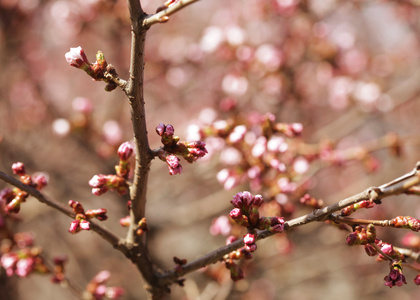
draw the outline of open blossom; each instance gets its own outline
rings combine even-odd
[[[66,61],[72,66],[78,68],[86,69],[89,65],[90,64],[83,49],[80,46],[76,48],[70,48],[70,51],[65,54]]]

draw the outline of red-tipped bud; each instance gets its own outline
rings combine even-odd
[[[80,224],[80,220],[76,220],[78,219],[74,220],[71,223],[68,231],[73,234],[78,233],[76,232],[80,231],[79,224]]]
[[[131,218],[130,216],[126,216],[126,217],[120,219],[120,221],[119,221],[121,226],[125,227],[129,227],[131,222]]]
[[[26,175],[26,172],[24,164],[21,162],[17,162],[12,164],[12,169],[13,173],[17,175],[22,176]]]
[[[126,143],[121,144],[118,150],[118,154],[121,161],[127,161],[131,156],[134,150],[132,145],[128,142],[124,142]]]
[[[85,71],[89,65],[90,64],[83,49],[80,46],[76,48],[70,48],[70,51],[65,54],[66,61],[72,66],[78,68],[84,69]]]

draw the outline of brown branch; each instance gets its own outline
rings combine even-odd
[[[329,216],[329,220],[339,223],[343,223],[353,225],[367,225],[372,224],[376,226],[389,227],[394,227],[392,220],[374,220],[362,219],[343,217],[336,214],[333,214]]]
[[[420,183],[420,173],[419,162],[416,167],[410,172],[398,178],[378,187],[371,187],[360,193],[340,201],[336,203],[321,209],[317,209],[306,215],[285,222],[285,230],[286,230],[316,221],[324,221],[328,219],[331,214],[348,206],[364,200],[369,200],[376,201],[389,196],[403,193],[412,186],[416,185]],[[238,249],[244,245],[242,238],[229,245],[220,248],[190,263],[183,265],[181,271],[177,271],[171,270],[161,276],[160,280],[165,284],[169,284],[178,278],[186,274],[199,269],[207,265],[215,263],[223,259],[224,256]],[[266,230],[258,232],[257,238],[259,240],[277,234]]]
[[[168,17],[176,12],[193,3],[198,1],[200,0],[179,0],[165,9],[144,19],[143,22],[143,26],[148,27],[157,23],[161,23],[167,21],[167,17]]]
[[[46,197],[39,191],[34,188],[24,184],[18,180],[0,171],[0,179],[16,187],[32,196],[41,202],[57,210],[70,218],[74,219],[75,213],[70,208],[63,204],[59,202],[50,199]],[[128,249],[124,246],[123,240],[108,230],[96,223],[89,220],[91,226],[91,230],[95,231],[115,248],[122,252],[127,256],[129,255]]]

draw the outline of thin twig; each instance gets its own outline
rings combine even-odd
[[[200,0],[179,0],[165,9],[144,19],[143,24],[143,26],[148,27],[149,27],[154,24],[161,23],[167,21],[167,17],[168,17],[176,12],[193,3],[198,1]]]

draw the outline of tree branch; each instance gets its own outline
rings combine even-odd
[[[75,213],[68,207],[59,202],[49,199],[36,189],[24,184],[18,180],[0,171],[0,179],[16,187],[32,196],[41,202],[57,210],[70,218],[74,219]],[[123,240],[108,230],[93,221],[89,220],[90,225],[91,229],[97,233],[113,246],[114,248],[119,250],[125,255],[129,257],[129,253],[127,247],[124,246]]]
[[[165,9],[144,19],[143,24],[143,26],[148,27],[157,23],[161,23],[167,21],[167,17],[168,17],[176,12],[193,3],[198,1],[200,0],[179,0]]]
[[[411,172],[378,187],[371,187],[360,193],[340,201],[336,203],[321,209],[317,209],[306,215],[285,222],[285,230],[286,230],[316,221],[324,221],[328,219],[331,214],[348,206],[364,200],[369,200],[376,201],[389,196],[403,193],[409,188],[420,183],[420,166],[418,162],[416,166]],[[222,260],[225,255],[244,246],[243,239],[240,239],[226,246],[220,248],[190,263],[183,265],[180,271],[171,270],[161,276],[160,280],[165,284],[169,284],[178,278],[186,274]],[[266,229],[257,233],[257,240],[264,239],[275,234],[275,232],[271,232]]]

